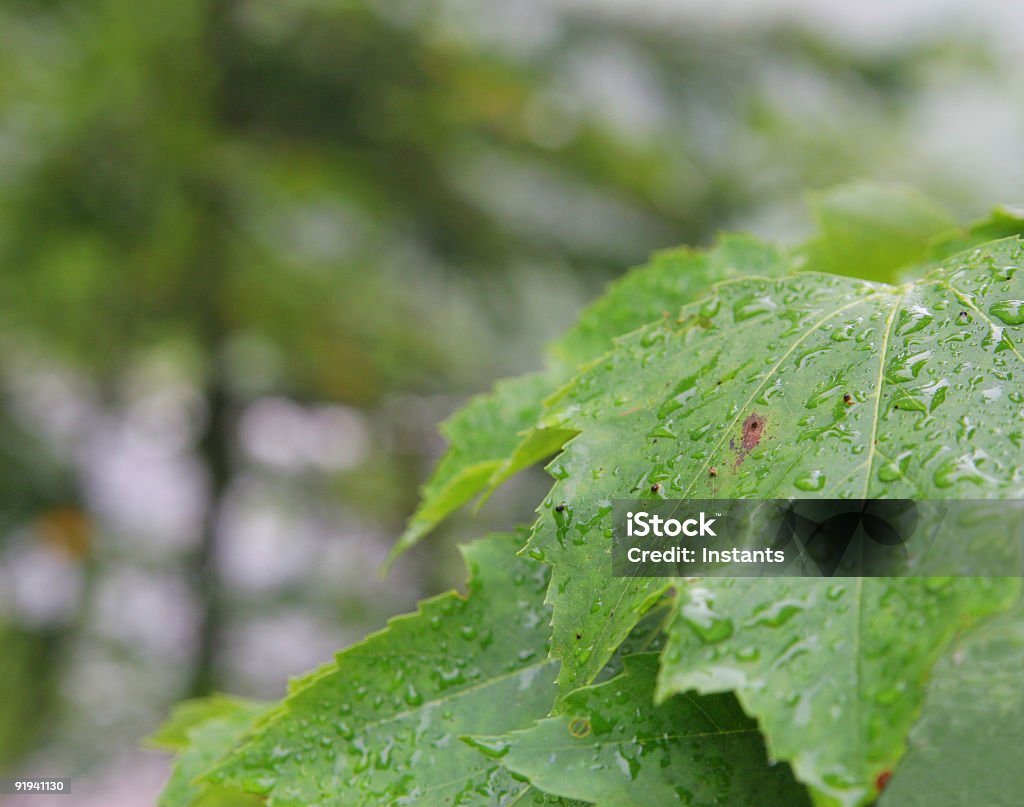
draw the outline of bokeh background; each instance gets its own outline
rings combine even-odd
[[[443,448],[435,426],[465,398],[500,376],[539,366],[541,343],[562,331],[603,284],[656,249],[681,243],[708,244],[721,229],[742,229],[787,242],[809,231],[802,192],[858,177],[917,185],[966,218],[1001,202],[1024,202],[1024,5],[999,2],[764,0],[223,0],[4,0],[0,15],[0,773],[72,777],[74,804],[115,807],[153,804],[167,771],[168,757],[140,748],[175,700],[217,689],[255,697],[281,697],[287,680],[463,576],[454,543],[528,517],[546,484],[542,473],[525,474],[475,516],[460,515],[380,579],[376,571],[416,501],[416,490]],[[47,805],[46,796],[0,799],[4,805]]]

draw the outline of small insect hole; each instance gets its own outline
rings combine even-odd
[[[591,730],[591,725],[589,720],[585,718],[575,718],[570,721],[568,728],[571,735],[576,738],[582,738],[587,736]]]

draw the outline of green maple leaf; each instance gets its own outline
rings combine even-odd
[[[339,654],[335,661],[298,682],[279,707],[259,720],[247,740],[206,778],[210,781],[266,796],[267,805],[463,805],[525,803],[546,797],[508,775],[504,769],[458,741],[460,735],[509,731],[547,714],[556,695],[551,682],[558,664],[547,659],[548,611],[540,602],[549,577],[545,566],[514,555],[522,535],[498,535],[471,545],[464,552],[472,575],[466,598],[452,592],[422,602],[418,613],[392,620],[387,628]]]

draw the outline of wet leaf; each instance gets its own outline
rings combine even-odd
[[[658,688],[659,698],[693,690],[701,693],[734,692],[747,713],[759,719],[773,757],[790,762],[798,778],[809,785],[818,805],[862,805],[874,800],[876,778],[893,768],[903,753],[905,736],[919,713],[929,671],[955,634],[983,615],[1008,606],[1017,592],[1017,580],[972,578],[936,580],[931,578],[873,579],[709,579],[684,587],[675,621],[670,626]],[[729,630],[709,634],[709,623],[728,624]]]
[[[705,252],[682,248],[658,253],[648,265],[634,269],[611,286],[606,294],[584,311],[576,325],[549,348],[547,371],[499,382],[491,393],[476,397],[441,426],[450,446],[421,492],[421,503],[391,553],[389,562],[421,539],[450,514],[478,494],[495,487],[519,471],[554,454],[574,432],[552,424],[547,428],[537,425],[542,412],[541,401],[574,375],[578,367],[610,349],[613,339],[665,315],[674,315],[680,306],[704,293],[712,282],[745,274],[777,275],[784,271],[784,259],[777,249],[745,236],[725,236],[715,249]]]
[[[531,728],[498,737],[475,739],[477,746],[498,757],[505,767],[546,791],[608,807],[648,807],[652,805],[684,804],[699,807],[728,804],[732,807],[798,807],[808,803],[805,790],[796,783],[787,765],[769,765],[756,723],[744,714],[732,696],[677,696],[655,708],[652,700],[658,664],[657,653],[626,657],[625,673],[605,683],[577,690],[565,698],[559,715],[542,720]]]
[[[643,654],[660,653],[667,638],[666,629],[674,613],[675,596],[666,596],[648,611],[619,646],[609,661],[595,678],[595,683],[600,683],[623,673],[626,658]]]
[[[667,580],[611,578],[611,503],[614,498],[942,497],[1015,498],[1024,494],[1020,457],[1024,444],[1019,377],[1024,370],[1024,320],[1012,302],[1024,299],[1024,249],[1011,238],[953,258],[922,280],[896,287],[812,272],[775,279],[746,279],[721,283],[707,299],[686,306],[678,319],[660,321],[620,339],[613,350],[583,371],[550,406],[548,416],[580,432],[548,468],[557,481],[542,507],[526,552],[554,565],[548,599],[554,606],[552,653],[563,661],[559,679],[564,692],[591,681],[638,619],[665,589]]]
[[[1018,603],[1011,612],[998,616],[960,640],[938,664],[928,688],[921,720],[910,733],[908,754],[884,790],[879,807],[1016,807],[1024,790],[1024,768],[1021,764],[1021,750],[1024,746],[1024,603]]]
[[[555,664],[547,658],[548,612],[541,602],[548,576],[545,566],[514,555],[523,536],[502,534],[471,545],[464,551],[471,573],[468,597],[448,593],[423,602],[418,613],[392,620],[387,628],[337,655],[336,661],[295,684],[281,706],[260,721],[249,740],[213,773],[211,780],[267,796],[267,805],[473,805],[533,799],[528,786],[510,777],[500,766],[457,740],[461,735],[501,733],[523,726],[547,713],[554,699]]]
[[[788,270],[787,258],[779,248],[745,235],[723,234],[715,247],[708,250],[697,250],[684,247],[656,252],[650,262],[629,272],[609,286],[605,294],[585,309],[571,329],[548,348],[549,363],[564,372],[573,373],[581,365],[601,355],[611,348],[615,338],[663,317],[673,317],[680,307],[704,295],[714,282],[746,276],[776,276]]]

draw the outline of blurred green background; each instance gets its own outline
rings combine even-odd
[[[375,575],[441,449],[436,423],[496,377],[538,366],[540,344],[564,329],[608,280],[662,246],[709,243],[724,228],[790,241],[809,230],[801,193],[855,177],[916,184],[965,217],[1022,197],[1024,11],[997,3],[630,0],[366,0],[8,0],[0,6],[0,729],[0,774],[73,777],[77,803],[110,806],[152,804],[168,760],[139,746],[177,699],[218,689],[256,697],[281,697],[287,677],[309,669],[424,596],[459,583],[463,569],[453,546],[493,526],[528,520],[546,482],[540,472],[526,475],[493,499],[476,519],[463,515],[401,561],[385,581]]]

